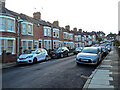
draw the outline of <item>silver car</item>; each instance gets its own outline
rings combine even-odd
[[[76,59],[76,63],[79,64],[87,64],[96,65],[100,62],[101,58],[101,53],[98,47],[85,47],[82,51],[82,52],[77,55]]]

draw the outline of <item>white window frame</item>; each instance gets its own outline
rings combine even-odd
[[[45,42],[47,42],[47,45],[49,44],[49,41],[50,41],[50,47],[50,48],[49,47],[49,46],[46,47],[48,48],[45,49],[52,49],[51,48],[51,40],[48,40],[44,40],[44,49],[45,47]]]
[[[24,41],[26,41],[27,43],[27,47],[28,49],[28,41],[32,41],[32,50],[33,48],[33,40],[27,39],[22,39],[21,42]]]
[[[44,28],[44,36],[48,36],[51,37],[51,27],[46,26],[42,27]]]
[[[22,23],[26,24],[26,31],[26,35],[29,35],[33,36],[33,24],[29,22],[25,22],[25,21],[20,24],[24,24]],[[32,32],[31,30],[32,33],[30,34],[28,32],[28,25],[31,25]],[[24,35],[25,35],[25,34],[21,33]]]
[[[5,40],[13,40],[13,43],[12,54],[15,54],[15,38],[10,38],[4,37],[0,37],[0,44],[1,46],[1,41],[2,39]],[[2,54],[1,47],[0,48],[0,56]],[[5,42],[4,40],[4,48],[5,46],[6,48]]]
[[[0,19],[1,18],[7,19],[6,18],[14,21],[14,25],[13,23],[14,27],[13,25],[13,31],[9,30],[7,30],[7,32],[11,32],[15,33],[16,32],[15,29],[15,18],[7,16],[0,15]],[[7,25],[5,24],[4,23],[5,27],[7,27],[9,26],[5,26]],[[0,30],[1,31],[5,31],[5,28],[4,30]],[[8,21],[7,20],[7,22],[8,22]]]

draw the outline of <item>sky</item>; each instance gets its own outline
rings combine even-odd
[[[65,27],[66,25],[70,25],[70,28],[72,31],[75,26],[77,29],[81,29],[84,31],[89,31],[87,32],[96,31],[102,31],[106,33],[107,34],[111,33],[110,32],[114,33],[118,33],[118,3],[120,0],[6,0],[6,8],[8,8],[8,9],[16,12],[25,14],[29,16],[33,17],[33,13],[39,11],[41,12],[41,19],[47,21],[51,22],[58,20],[59,22],[59,26],[61,27]]]

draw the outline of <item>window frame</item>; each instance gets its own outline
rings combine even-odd
[[[2,16],[1,14],[0,18],[4,18],[4,24],[3,22],[1,25],[5,27],[3,28],[5,29],[1,28],[0,31],[4,31],[16,33],[15,28],[15,18],[7,16]],[[10,25],[14,25],[12,26],[13,30],[12,31],[8,29],[8,24],[5,23],[6,22],[8,22],[8,20],[12,20],[14,22]],[[7,31],[6,29],[7,26]],[[2,26],[0,26],[0,27],[1,27]]]
[[[5,40],[7,40],[8,43],[8,40],[12,40],[13,41],[12,44],[13,45],[11,54],[15,54],[15,38],[10,38],[4,37],[0,37],[0,56],[2,54],[1,47],[1,40],[4,40],[4,46],[4,50],[6,50],[7,53],[7,50],[6,49],[8,49],[8,45],[9,44],[5,43],[6,41]]]

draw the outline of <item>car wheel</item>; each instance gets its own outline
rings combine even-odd
[[[69,58],[70,54],[70,53],[68,53],[67,55]]]
[[[65,55],[61,54],[61,58],[65,57],[63,56]]]
[[[49,59],[47,55],[45,59],[47,61]]]
[[[76,65],[80,65],[81,64],[76,62]]]
[[[37,58],[34,58],[33,61],[33,63],[37,63]]]
[[[96,62],[96,66],[95,64],[96,67],[99,63],[99,58]]]

